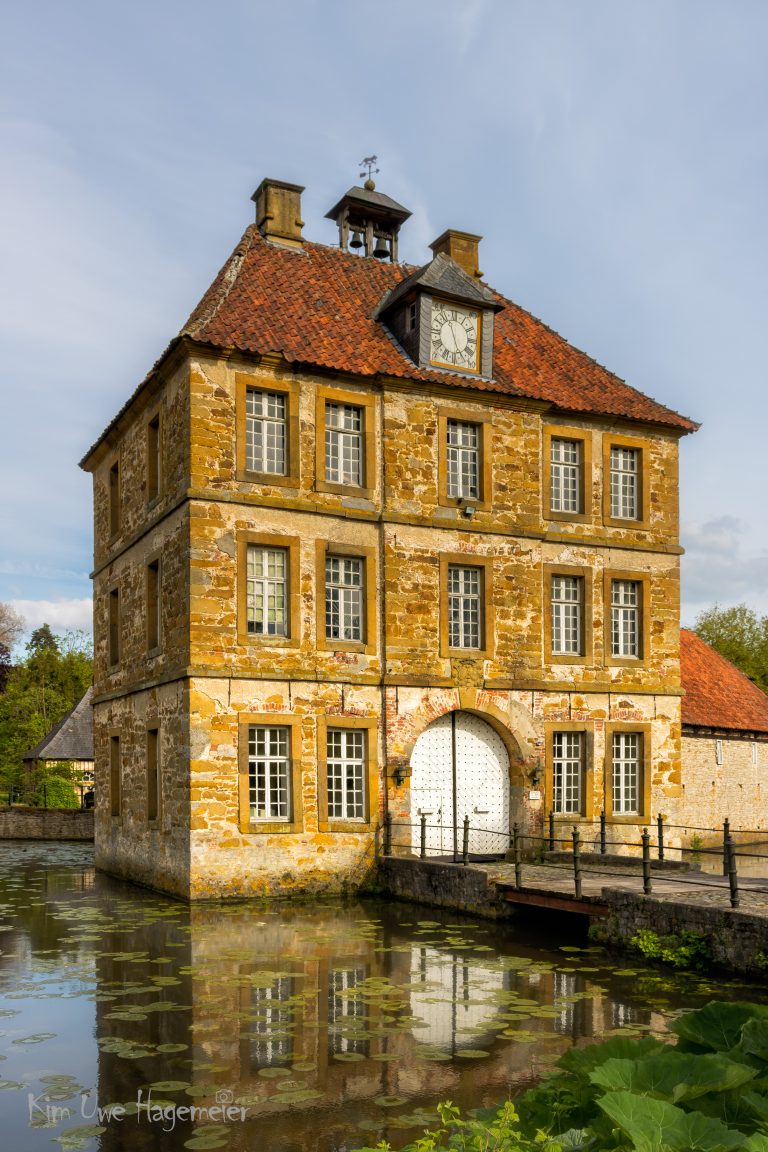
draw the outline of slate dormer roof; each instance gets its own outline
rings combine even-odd
[[[455,261],[441,252],[432,261],[418,269],[401,281],[382,301],[376,312],[377,318],[385,315],[395,303],[413,290],[418,288],[439,296],[454,299],[483,308],[491,308],[499,312],[504,306],[499,297],[483,284],[466,273]]]
[[[689,727],[739,731],[745,733],[768,734],[768,696],[742,672],[692,631],[682,628],[680,633],[681,657],[681,678],[685,694],[682,701],[682,724]]]
[[[83,761],[94,761],[92,687],[89,687],[86,693],[70,711],[50,731],[39,744],[25,754],[22,761],[33,761],[37,760],[60,761],[68,760]]]

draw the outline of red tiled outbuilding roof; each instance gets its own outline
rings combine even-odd
[[[682,628],[680,634],[682,683],[685,693],[682,702],[682,725],[749,732],[768,733],[768,696],[734,665],[718,653],[695,633]]]
[[[566,411],[617,416],[664,425],[682,432],[694,431],[698,425],[635,390],[514,303],[494,292],[494,297],[503,307],[494,320],[494,372],[492,380],[458,377],[450,373],[420,370],[389,336],[383,324],[373,318],[385,295],[416,270],[412,267],[360,257],[337,248],[307,242],[298,250],[267,242],[252,224],[185,326],[183,333],[200,342],[255,353],[279,352],[290,361],[367,376],[381,374],[447,385],[453,382],[478,389],[544,401]]]

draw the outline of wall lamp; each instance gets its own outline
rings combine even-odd
[[[476,511],[476,507],[470,502],[462,498],[459,503],[459,504],[464,516],[470,519],[473,517]]]
[[[541,768],[537,765],[532,768],[530,775],[530,783],[533,790],[538,789],[541,779]]]

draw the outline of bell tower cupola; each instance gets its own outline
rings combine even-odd
[[[368,168],[368,177],[363,186],[350,188],[326,215],[328,219],[336,220],[339,231],[339,244],[342,249],[393,262],[398,261],[398,235],[401,225],[410,217],[411,212],[389,197],[377,191],[371,173],[377,157],[366,157],[362,164]]]

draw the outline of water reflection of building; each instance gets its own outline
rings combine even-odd
[[[118,999],[98,1003],[98,1035],[102,1038],[99,1097],[102,1102],[134,1099],[139,1088],[155,1081],[191,1081],[196,1105],[215,1104],[216,1091],[230,1092],[249,1109],[249,1120],[233,1128],[228,1147],[234,1152],[279,1144],[282,1152],[325,1152],[351,1141],[375,1143],[354,1126],[393,1116],[375,1101],[398,1096],[407,1114],[449,1097],[463,1107],[490,1105],[537,1079],[544,1065],[574,1043],[585,1043],[616,1026],[616,1009],[587,973],[557,971],[536,963],[505,965],[504,951],[479,955],[471,948],[431,938],[414,944],[413,928],[400,926],[398,909],[381,910],[383,924],[371,923],[365,904],[331,908],[294,906],[264,911],[246,907],[192,907],[181,914],[182,928],[159,920],[134,928],[129,945],[121,932],[103,943],[98,965],[100,992]],[[121,984],[141,985],[167,968],[152,962],[172,955],[180,984],[166,986],[157,994],[121,995]],[[138,1130],[111,1126],[101,1139],[103,1152],[154,1147]],[[157,1000],[171,1004],[132,1023],[119,1011],[123,1002],[137,1005]],[[145,1046],[149,1054],[130,1060],[109,1051],[108,1037]],[[512,1027],[530,1031],[541,1043],[518,1043],[500,1034]],[[414,1131],[388,1129],[384,1133],[394,1146],[414,1137]],[[487,1056],[469,1060],[455,1054],[467,1049],[484,1050]],[[519,998],[521,1020],[507,1018]],[[167,1147],[180,1149],[184,1142],[178,1134]],[[164,1055],[157,1049],[171,1045],[181,1051]]]

